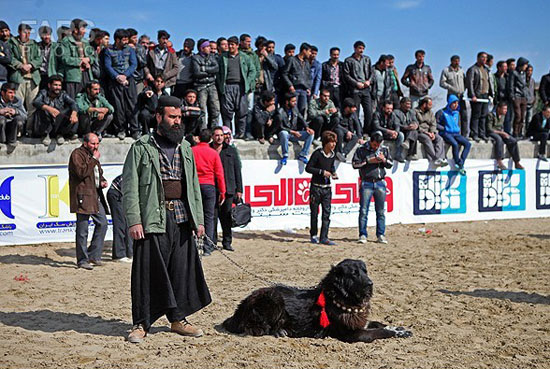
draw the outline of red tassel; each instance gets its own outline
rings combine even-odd
[[[321,307],[320,324],[323,328],[329,327],[330,323],[325,307],[326,306],[326,302],[323,290],[318,298],[317,303],[317,305]]]

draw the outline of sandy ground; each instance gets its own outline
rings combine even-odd
[[[390,226],[388,231],[389,245],[356,243],[356,229],[335,229],[330,232],[338,247],[322,247],[309,244],[306,230],[293,234],[278,232],[240,233],[234,243],[237,252],[229,254],[238,262],[265,278],[300,286],[317,284],[332,264],[346,258],[359,258],[366,261],[375,286],[372,319],[410,328],[415,333],[413,338],[380,340],[370,344],[346,344],[333,339],[295,339],[267,337],[243,337],[226,334],[219,325],[248,293],[264,284],[233,266],[218,252],[202,261],[214,302],[189,319],[205,330],[205,336],[199,339],[183,338],[170,333],[166,319],[159,320],[144,343],[135,346],[124,341],[131,326],[130,293],[130,265],[110,262],[91,271],[75,269],[73,244],[48,244],[0,248],[0,368],[244,368],[550,368],[550,219],[537,219],[426,225],[432,234],[423,234],[417,230],[423,225]],[[104,258],[109,259],[110,247],[106,245]],[[27,282],[13,279],[21,275]]]

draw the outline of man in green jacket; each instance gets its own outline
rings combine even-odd
[[[103,131],[109,126],[113,119],[114,108],[100,92],[100,85],[98,81],[92,81],[87,84],[85,92],[77,94],[76,102],[78,106],[78,118],[79,122],[78,131],[79,135],[81,136],[91,132],[95,133],[101,142]]]
[[[200,238],[204,233],[204,217],[197,172],[193,155],[189,144],[184,138],[185,127],[181,124],[181,100],[172,96],[162,96],[156,112],[157,131],[150,135],[144,135],[131,146],[123,166],[123,206],[131,237],[135,240],[131,282],[133,327],[128,337],[128,342],[137,343],[143,341],[152,324],[162,315],[166,315],[171,324],[171,331],[185,336],[200,337],[204,332],[189,323],[186,317],[208,305],[211,301],[197,250],[194,244],[192,231]]]
[[[18,36],[10,38],[9,42],[12,58],[10,66],[13,71],[10,76],[10,81],[18,84],[16,94],[23,103],[28,113],[27,117],[26,132],[30,135],[32,118],[35,110],[32,103],[39,92],[41,59],[40,51],[38,45],[34,40],[30,40],[30,35],[32,28],[28,25],[23,23],[18,26]]]
[[[231,122],[235,114],[235,139],[243,139],[245,132],[248,107],[247,94],[255,89],[256,74],[256,70],[250,57],[238,49],[239,40],[236,36],[228,37],[229,52],[223,52],[219,59],[219,74],[217,79],[218,89],[221,99],[221,109],[223,124],[231,128]]]
[[[77,94],[81,92],[85,87],[87,83],[93,79],[92,74],[92,66],[95,62],[97,57],[95,50],[84,37],[86,31],[87,23],[80,19],[73,19],[71,22],[71,34],[63,39],[60,44],[62,48],[57,52],[61,52],[59,67],[63,72],[65,88],[66,92],[71,98],[75,99]]]

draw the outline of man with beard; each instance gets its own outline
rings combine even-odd
[[[58,76],[53,76],[49,78],[48,89],[41,90],[35,99],[32,104],[36,110],[33,127],[34,135],[42,138],[42,142],[45,146],[49,146],[51,138],[55,137],[58,145],[62,145],[65,141],[64,136],[68,136],[72,140],[78,138],[77,132],[78,126],[78,107],[75,101],[66,92],[62,90],[62,78]]]
[[[78,131],[81,136],[91,132],[95,133],[101,142],[103,132],[109,125],[113,119],[114,108],[100,92],[100,86],[98,81],[91,81],[86,87],[86,92],[78,94],[76,100],[79,110],[79,122]]]
[[[92,72],[92,68],[97,58],[94,47],[89,44],[89,41],[84,39],[86,32],[87,23],[80,19],[73,19],[71,22],[71,35],[67,36],[61,42],[61,49],[56,51],[60,56],[60,68],[63,72],[65,88],[69,96],[74,99],[78,93],[82,91],[88,82],[93,79]]]
[[[0,94],[0,143],[6,143],[8,147],[15,148],[17,145],[17,135],[22,129],[26,121],[27,114],[20,99],[15,96],[16,86],[14,83],[6,83],[2,85]]]
[[[142,342],[153,323],[164,314],[171,323],[171,331],[185,336],[198,337],[204,333],[189,323],[186,317],[208,305],[211,301],[197,250],[193,242],[193,230],[199,238],[204,234],[203,208],[195,161],[188,142],[183,139],[185,129],[181,123],[181,102],[177,97],[164,96],[159,99],[158,109],[155,116],[158,128],[155,133],[143,136],[131,146],[123,166],[123,206],[131,237],[135,240],[131,282],[133,326],[127,340],[132,343]]]
[[[336,107],[340,109],[342,106],[341,104],[342,100],[343,90],[340,89],[344,82],[343,75],[343,62],[339,61],[340,51],[339,47],[332,47],[330,50],[330,59],[322,64],[322,69],[321,88],[330,90],[330,98],[334,103]]]
[[[8,24],[5,22],[0,20],[0,86],[7,82],[8,78],[8,74],[9,66],[11,62],[11,50],[8,42],[10,38],[10,30]]]

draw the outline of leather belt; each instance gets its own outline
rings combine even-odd
[[[381,179],[367,178],[369,179],[365,179],[361,181],[372,183],[376,183],[383,180],[383,178]]]

